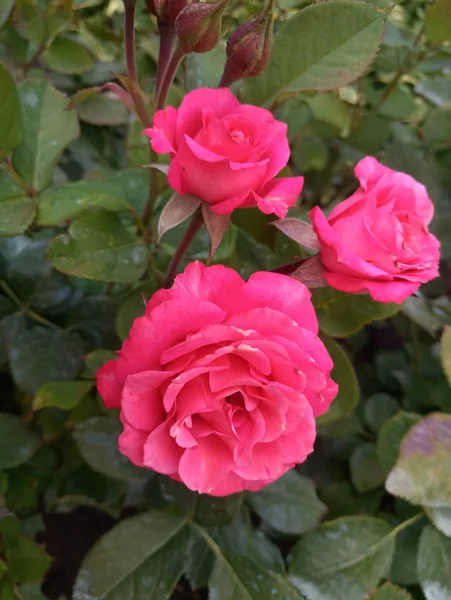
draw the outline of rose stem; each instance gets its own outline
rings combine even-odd
[[[124,27],[125,49],[127,69],[128,78],[130,82],[130,92],[139,118],[143,125],[150,127],[151,123],[139,90],[139,85],[137,76],[135,54],[135,44],[134,21],[136,0],[126,0],[125,5]]]
[[[177,46],[173,53],[162,78],[161,85],[156,94],[155,110],[159,110],[163,108],[166,98],[179,66],[184,56],[184,54]]]
[[[159,96],[159,91],[162,85],[170,60],[172,54],[175,37],[175,29],[173,24],[159,21],[158,26],[160,37],[160,44],[157,71],[156,96]]]
[[[172,283],[179,265],[190,245],[197,232],[202,224],[203,221],[200,209],[198,209],[193,216],[191,221],[168,267],[165,280],[164,287],[169,287]]]
[[[151,126],[151,122],[145,107],[140,91],[136,67],[135,50],[135,43],[134,20],[136,4],[136,0],[126,0],[125,5],[124,28],[125,48],[127,72],[130,83],[130,93],[132,98],[139,118],[143,126],[147,128]],[[158,191],[157,178],[158,175],[155,169],[151,169],[149,185],[148,198],[143,214],[143,223],[146,229],[146,241],[151,242],[153,235],[151,224],[151,220],[153,212],[153,208]],[[150,163],[153,164],[158,160],[150,145]]]

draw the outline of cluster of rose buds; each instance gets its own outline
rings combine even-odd
[[[204,53],[214,48],[220,39],[221,34],[222,18],[230,0],[217,0],[210,2],[204,2],[197,0],[146,0],[146,4],[150,13],[158,18],[159,23],[171,24],[175,29],[180,52],[184,54],[193,52],[198,53]],[[263,12],[255,18],[240,25],[231,35],[227,45],[227,59],[221,85],[226,86],[243,77],[256,76],[263,72],[269,61],[273,43],[273,10],[274,0],[269,0]]]

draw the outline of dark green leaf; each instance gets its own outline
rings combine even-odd
[[[23,133],[22,120],[18,96],[13,78],[5,67],[0,62],[0,89],[2,90],[0,98],[0,152],[8,155],[21,143]]]
[[[9,569],[9,573],[12,579],[21,583],[31,583],[41,581],[50,566],[52,559],[38,544],[29,538],[23,535],[19,535],[6,542],[6,557]]]
[[[390,574],[390,579],[395,583],[402,585],[413,585],[418,584],[417,559],[419,539],[425,524],[425,519],[424,518],[399,532],[396,537],[396,550]],[[397,525],[402,521],[390,521],[392,525]]]
[[[293,470],[286,473],[275,482],[267,486],[258,492],[248,494],[248,500],[252,507],[271,527],[286,534],[299,535],[315,527],[319,522],[327,509],[325,505],[318,499],[313,483],[307,478]]]
[[[80,452],[85,461],[96,471],[113,478],[126,481],[145,482],[153,476],[154,472],[136,467],[123,455],[119,452],[117,440],[122,429],[121,425],[116,419],[109,417],[93,417],[81,423],[76,427],[73,434]]]
[[[138,238],[124,227],[116,214],[103,211],[97,211],[80,217],[74,221],[69,229],[69,235],[62,235],[55,238],[51,243],[48,250],[48,256],[55,267],[62,272],[90,279],[111,282],[126,283],[138,280],[144,273],[147,266],[148,250],[144,241]]]
[[[394,551],[394,542],[389,525],[384,521],[369,517],[348,517],[325,523],[316,530],[302,537],[294,547],[290,567],[290,579],[309,600],[362,600],[389,572]]]
[[[427,526],[423,532],[420,541],[418,555],[418,572],[421,585],[424,594],[427,600],[448,600],[451,596],[451,540],[431,526]]]
[[[78,121],[73,111],[67,110],[67,101],[64,96],[53,88],[46,79],[28,79],[19,86],[19,98],[21,104],[24,134],[22,143],[16,149],[13,156],[14,166],[20,176],[38,192],[51,184],[55,167],[61,153],[67,145],[77,137],[79,133]]]
[[[84,381],[75,381],[71,382],[54,382],[45,384],[40,388],[33,401],[33,410],[39,410],[48,407],[55,407],[64,410],[70,410],[74,408],[79,404],[83,397],[87,395],[92,387],[93,383]]]
[[[83,344],[81,338],[72,333],[40,327],[29,330],[22,330],[16,334],[10,344],[9,355],[11,371],[15,381],[21,388],[31,394],[35,394],[43,384],[54,381],[75,379],[82,365]]]
[[[3,0],[0,6],[0,28],[4,25],[7,20],[13,6],[14,2],[14,0]]]
[[[10,198],[0,201],[0,236],[14,236],[23,233],[33,221],[35,213],[35,207],[32,199],[27,196],[23,195],[18,197]]]
[[[449,450],[451,445],[451,414],[432,413],[411,428],[402,442],[399,457],[394,467],[389,474],[386,483],[386,488],[389,493],[403,498],[414,504],[421,504],[438,508],[445,506],[451,506],[451,454]]]
[[[286,600],[301,600],[299,593],[292,586],[285,577],[264,568],[246,556],[220,552],[217,556],[209,582],[209,595],[216,600],[271,600],[275,598],[282,598]]]
[[[224,526],[231,522],[242,506],[243,495],[239,493],[224,497],[212,497],[203,494],[201,495],[196,494],[196,500],[194,518],[198,523],[205,527],[209,527]]]
[[[373,593],[369,596],[367,600],[413,600],[409,593],[405,590],[390,583],[386,583]]]
[[[400,411],[398,414],[391,418],[384,424],[379,433],[377,443],[377,452],[381,463],[386,473],[390,471],[395,464],[398,456],[400,447],[402,440],[407,433],[422,417],[414,413]]]
[[[0,469],[7,469],[16,467],[27,461],[32,456],[39,446],[39,440],[30,428],[25,425],[19,417],[5,413],[0,413]]]
[[[392,396],[384,393],[378,393],[370,396],[366,401],[364,407],[364,419],[367,426],[376,433],[380,431],[380,430],[387,420],[396,415],[399,409],[398,403],[396,401]]]
[[[392,316],[400,310],[401,306],[393,303],[380,303],[374,301],[368,296],[353,294],[347,294],[328,287],[325,287],[314,291],[312,299],[318,318],[321,330],[332,337],[346,337],[358,331],[365,325],[375,320],[381,320]]]
[[[123,194],[118,190],[116,185],[97,181],[83,180],[69,183],[57,189],[47,190],[39,196],[37,220],[38,225],[56,225],[89,209],[103,209],[111,211],[123,211],[128,209],[128,205],[123,198]]]
[[[85,560],[75,582],[73,600],[132,600],[168,600],[176,584],[184,569],[185,556],[190,544],[190,536],[184,517],[158,512],[147,512],[123,521],[103,537],[94,547]]]
[[[378,457],[375,444],[369,443],[363,443],[355,449],[351,457],[350,464],[351,478],[356,490],[360,493],[364,493],[378,488],[384,483],[385,479],[384,473]]]
[[[50,46],[46,50],[43,55],[49,67],[58,73],[69,74],[80,74],[89,70],[94,66],[94,61],[91,55],[85,47],[71,39],[62,36],[54,39]]]
[[[332,402],[328,411],[317,420],[320,425],[325,425],[345,416],[352,414],[359,400],[359,387],[355,372],[351,363],[347,355],[337,342],[323,334],[321,338],[333,361],[334,367],[331,373],[332,379],[338,384],[339,388],[337,396]]]
[[[295,15],[280,28],[275,37],[272,55],[267,69],[256,78],[249,78],[244,83],[242,97],[245,102],[256,104],[270,104],[282,93],[296,93],[303,90],[328,90],[344,86],[358,77],[367,67],[376,54],[383,35],[385,15],[373,6],[360,2],[346,2],[339,0],[331,2],[321,2],[308,7]]]
[[[429,6],[426,12],[425,29],[426,36],[431,44],[441,44],[444,42],[451,40],[451,6],[449,0],[436,0],[433,4]]]
[[[84,102],[77,104],[76,109],[80,119],[93,125],[116,125],[127,124],[129,120],[129,114],[127,109],[114,93],[109,92],[104,93],[98,93],[87,98]]]
[[[127,338],[131,327],[135,319],[144,315],[146,302],[151,298],[152,294],[156,291],[157,287],[156,283],[153,281],[147,281],[134,290],[124,301],[121,305],[117,313],[116,324],[117,333],[122,340]]]

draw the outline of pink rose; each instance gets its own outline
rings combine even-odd
[[[119,439],[119,449],[136,465],[158,471],[184,483],[190,489],[221,497],[246,489],[255,491],[272,482],[297,463],[301,463],[312,450],[315,438],[315,417],[325,412],[337,392],[337,385],[329,378],[333,363],[318,336],[318,324],[307,288],[292,278],[279,274],[260,272],[253,275],[246,284],[234,270],[221,266],[207,267],[196,261],[177,277],[172,288],[158,291],[148,303],[145,316],[136,319],[117,359],[106,363],[98,372],[98,389],[108,408],[120,407],[123,432]]]
[[[181,195],[191,194],[211,205],[213,211],[219,214],[230,214],[235,208],[257,206],[265,214],[275,213],[278,217],[284,217],[289,207],[293,206],[302,189],[303,177],[273,179],[287,164],[290,152],[287,137],[287,125],[274,119],[270,111],[250,105],[241,104],[228,89],[198,89],[186,94],[179,109],[169,107],[154,114],[153,127],[144,131],[151,139],[153,150],[159,154],[171,153],[171,161],[168,177],[170,186]]]
[[[319,240],[321,259],[325,270],[324,277],[330,286],[342,291],[354,293],[367,290],[375,301],[401,303],[424,283],[438,276],[439,242],[428,230],[428,225],[432,219],[434,208],[424,186],[408,175],[385,167],[372,157],[366,157],[355,167],[355,173],[360,182],[360,187],[352,196],[335,207],[327,220],[320,208],[316,207],[309,213]]]

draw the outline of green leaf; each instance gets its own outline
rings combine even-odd
[[[424,530],[420,539],[418,558],[418,572],[421,585],[424,594],[427,600],[448,600],[451,596],[451,540],[431,526],[427,526]]]
[[[388,575],[394,552],[394,540],[391,534],[391,527],[384,521],[369,517],[348,517],[325,523],[314,531],[303,536],[293,548],[290,566],[290,579],[309,600],[361,600],[376,587],[379,581]]]
[[[14,0],[2,0],[2,2],[0,6],[0,28],[4,25],[8,18],[13,6],[14,2]]]
[[[9,569],[9,573],[12,579],[21,583],[27,583],[40,582],[49,568],[52,561],[51,557],[35,542],[26,536],[21,535],[16,537],[11,543],[6,543],[6,557]]]
[[[440,530],[445,536],[451,537],[451,507],[437,508],[426,508],[426,512],[429,517],[434,524],[436,528]]]
[[[35,190],[39,191],[51,184],[53,176],[53,172],[60,155],[64,148],[79,135],[78,121],[74,112],[67,110],[67,101],[63,95],[55,90],[45,79],[28,79],[21,84],[18,89],[22,112],[23,128],[24,133],[21,145],[17,147],[13,155],[14,166],[19,175]]]
[[[441,360],[444,372],[451,387],[451,326],[446,326],[443,331],[441,340],[440,353]]]
[[[65,273],[91,279],[110,282],[127,283],[138,280],[146,270],[148,258],[148,250],[144,241],[138,238],[124,227],[116,214],[104,211],[100,211],[78,217],[69,228],[69,235],[62,235],[53,239],[48,249],[48,256],[55,268]]]
[[[84,561],[76,580],[72,600],[111,600],[137,599],[168,600],[176,584],[184,569],[185,555],[190,543],[189,531],[183,517],[156,511],[144,513],[121,522],[97,542]]]
[[[383,13],[373,6],[360,2],[336,1],[316,3],[299,12],[287,22],[281,26],[274,39],[274,47],[269,65],[260,76],[245,80],[242,91],[242,101],[253,104],[269,104],[282,94],[292,94],[307,90],[325,91],[345,86],[363,73],[374,57],[382,40],[385,17]]]
[[[0,469],[8,469],[16,467],[29,460],[39,446],[39,440],[30,428],[25,425],[19,417],[5,413],[0,413]]]
[[[116,329],[121,341],[127,338],[131,327],[135,319],[144,315],[146,303],[151,297],[158,287],[154,281],[147,281],[131,292],[121,305],[117,313],[116,324]]]
[[[435,108],[429,112],[423,128],[425,142],[429,144],[441,143],[448,144],[451,139],[451,110],[442,108]]]
[[[299,593],[291,585],[286,578],[259,565],[248,557],[220,552],[217,556],[209,582],[209,591],[210,597],[216,600],[271,600],[275,598],[282,598],[286,600],[301,600]]]
[[[110,360],[113,360],[117,358],[116,354],[110,350],[98,349],[88,354],[85,359],[86,367],[87,370],[84,376],[95,379],[95,375],[98,369]]]
[[[275,482],[267,486],[258,492],[248,494],[247,498],[250,504],[260,517],[276,530],[286,534],[299,535],[315,527],[319,522],[328,508],[318,499],[314,485],[311,480],[299,474],[294,469],[286,473]]]
[[[83,121],[91,124],[100,126],[105,125],[116,125],[127,124],[129,121],[129,113],[127,109],[114,93],[108,92],[103,93],[99,93],[89,96],[84,102],[77,104],[76,108],[79,118]]]
[[[64,410],[71,410],[77,406],[80,402],[89,392],[94,383],[87,381],[74,381],[72,382],[54,382],[45,384],[40,388],[33,401],[33,410],[38,410],[49,407],[55,407]]]
[[[370,429],[376,433],[379,432],[387,420],[394,416],[398,413],[399,407],[397,401],[390,395],[383,393],[377,393],[370,396],[366,401],[364,407],[364,417],[365,423]]]
[[[443,106],[451,102],[451,80],[447,79],[427,79],[419,82],[415,87],[415,92],[425,98],[433,104],[437,106]]]
[[[225,49],[226,45],[224,40],[221,40],[213,49],[208,52],[202,53],[191,53],[186,57],[185,70],[186,83],[188,90],[206,87],[211,88],[218,87],[226,60],[226,54]]]
[[[56,225],[89,209],[103,209],[111,211],[123,211],[128,209],[128,205],[124,199],[122,194],[114,184],[87,180],[83,180],[69,183],[59,188],[45,191],[39,197],[38,213],[36,222],[40,225]]]
[[[366,600],[414,600],[407,591],[390,583],[386,583],[369,596]]]
[[[331,373],[331,378],[338,384],[339,388],[337,396],[332,402],[328,411],[317,419],[318,425],[326,425],[344,416],[352,414],[359,400],[359,387],[355,372],[351,363],[346,353],[337,342],[325,335],[320,335],[321,338],[334,363],[334,367]]]
[[[7,198],[0,201],[0,236],[14,236],[23,233],[33,221],[35,214],[35,208],[33,200],[27,196],[23,195],[17,197]]]
[[[13,78],[1,62],[0,64],[0,89],[2,90],[0,98],[0,152],[8,155],[21,143],[23,133],[21,111],[16,87]]]
[[[393,303],[379,303],[374,301],[368,296],[344,293],[329,287],[325,287],[314,291],[312,298],[319,322],[321,331],[333,337],[346,337],[358,331],[365,325],[373,321],[386,319],[392,316],[400,310],[401,306]]]
[[[123,455],[119,452],[117,440],[122,430],[121,424],[115,419],[110,417],[93,417],[81,423],[75,428],[73,434],[79,450],[83,458],[90,467],[98,472],[118,480],[126,481],[145,482],[153,476],[154,472],[136,467]]]
[[[386,489],[391,494],[405,499],[414,504],[423,504],[432,508],[451,507],[451,414],[433,413],[423,419],[411,428],[403,440],[397,462],[389,474],[386,483]]]
[[[447,0],[435,0],[435,2],[427,8],[425,23],[425,33],[427,38],[430,43],[436,45],[451,40],[451,3]]]
[[[399,413],[387,421],[380,430],[377,440],[377,454],[386,473],[388,473],[394,466],[398,457],[401,441],[407,433],[422,417],[414,413],[400,411]]]
[[[30,330],[21,330],[15,335],[10,344],[9,351],[9,356],[12,375],[17,385],[30,394],[35,394],[43,384],[54,381],[73,380],[77,375],[82,365],[82,355],[84,346],[81,339],[75,334],[59,330],[37,327]]]
[[[51,45],[45,51],[43,55],[49,67],[58,73],[67,74],[81,74],[91,69],[94,65],[94,61],[91,54],[85,47],[71,39],[62,36],[54,39]]]
[[[23,600],[48,600],[46,596],[45,597],[41,591],[41,584],[23,584],[19,586],[18,591],[19,589],[20,598]]]
[[[375,444],[369,443],[363,443],[356,448],[351,456],[350,463],[351,479],[357,491],[361,494],[378,488],[384,483],[385,479],[384,473],[378,457]]]
[[[417,561],[418,547],[420,536],[424,527],[424,519],[421,520],[400,531],[396,537],[396,550],[390,574],[391,581],[400,585],[413,585],[418,584]],[[389,522],[393,525],[399,525],[401,520],[394,520]]]

